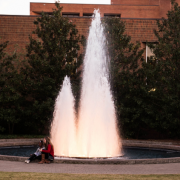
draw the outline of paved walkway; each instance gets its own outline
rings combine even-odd
[[[58,164],[54,163],[50,164],[41,164],[33,163],[27,164],[23,162],[9,161],[4,161],[0,160],[0,171],[9,172],[30,172],[51,173],[63,173],[84,174],[180,174],[180,163],[164,164],[152,164],[124,165],[93,165],[83,164],[85,165],[79,164]]]

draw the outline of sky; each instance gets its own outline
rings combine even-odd
[[[0,14],[11,15],[30,15],[30,2],[34,2],[49,3],[53,3],[56,1],[54,0],[0,0]],[[60,0],[60,3],[71,3],[88,4],[110,4],[111,2],[111,0]]]

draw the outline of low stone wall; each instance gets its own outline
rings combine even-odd
[[[90,159],[86,160],[80,159],[64,160],[55,159],[54,162],[55,163],[59,163],[76,164],[156,164],[173,163],[180,163],[180,157],[175,157],[177,158],[165,158],[149,159]]]
[[[0,139],[0,147],[16,146],[23,146],[32,145],[36,145],[39,143],[37,142],[43,139],[38,138],[34,138],[32,139]]]
[[[0,155],[0,160],[11,161],[18,161],[23,162],[28,158],[26,157],[14,156],[4,155]]]
[[[180,150],[180,142],[178,141],[160,141],[144,140],[123,140],[122,142],[123,146],[134,147],[141,147],[152,148],[163,149],[176,150]]]
[[[146,159],[64,159],[56,159],[55,158],[54,163],[58,163],[77,164],[153,164],[172,163],[180,163],[180,157],[176,157],[174,158],[166,158]],[[180,150],[180,142],[178,141],[171,141],[173,142],[167,141],[149,141],[141,140],[123,140],[122,142],[123,146],[134,147],[143,147],[160,149],[179,150]],[[38,138],[34,138],[36,139],[0,139],[0,147],[15,146],[19,146],[36,145],[40,139]],[[23,162],[28,158],[26,157],[12,156],[4,155],[0,155],[0,160],[13,161],[19,161]]]

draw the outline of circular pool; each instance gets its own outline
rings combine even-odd
[[[150,148],[134,147],[123,147],[123,154],[125,154],[121,157],[109,158],[105,158],[108,159],[145,159],[164,158],[169,158],[180,157],[180,151],[175,150],[161,149]],[[28,157],[36,151],[37,147],[35,146],[13,146],[11,147],[0,147],[0,155],[19,156],[24,157]],[[55,159],[65,159],[62,157],[55,157]],[[77,159],[75,158],[65,158],[68,159]],[[94,158],[97,159],[102,159],[100,158]]]

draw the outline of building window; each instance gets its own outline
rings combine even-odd
[[[62,13],[62,16],[65,17],[79,17],[79,13]]]
[[[83,17],[93,17],[94,15],[94,13],[83,13]]]
[[[148,43],[145,43],[146,49],[146,63],[150,64],[154,69],[158,63],[158,61],[152,49],[150,49],[148,45],[146,44]],[[156,88],[154,87],[152,88],[147,92],[152,92],[156,91]],[[146,76],[146,85],[148,85],[149,84],[149,80]],[[153,46],[156,46],[157,43],[155,42],[151,44],[155,45]]]
[[[104,17],[115,17],[120,18],[122,16],[119,14],[106,14],[105,12]]]
[[[151,50],[147,44],[146,42],[146,62],[148,62],[152,64],[154,67],[158,62],[158,61],[155,55],[152,50]],[[155,45],[158,43],[153,43]]]

